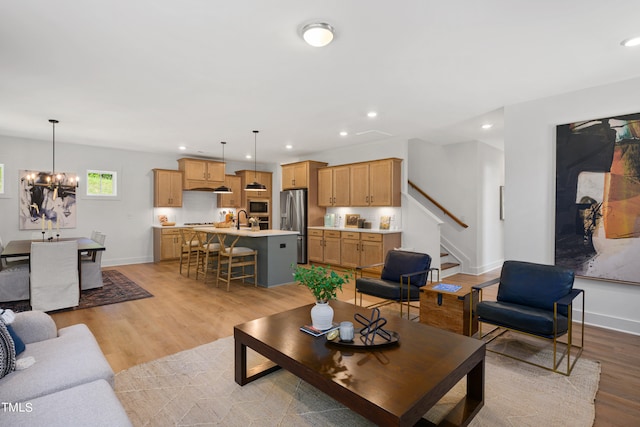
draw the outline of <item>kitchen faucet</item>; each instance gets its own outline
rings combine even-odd
[[[245,213],[245,219],[249,220],[248,219],[248,215],[246,211],[247,210],[242,209],[237,212],[237,229],[240,230],[240,213],[243,212]]]

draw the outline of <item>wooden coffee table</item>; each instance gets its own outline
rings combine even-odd
[[[282,367],[378,425],[433,425],[421,417],[466,375],[467,393],[440,425],[467,425],[484,404],[484,378],[485,344],[481,341],[396,317],[389,317],[385,329],[397,332],[400,338],[399,344],[394,346],[362,350],[338,346],[326,342],[325,336],[316,338],[299,330],[300,326],[309,322],[312,304],[234,326],[235,350],[235,381],[242,386]],[[331,301],[335,313],[334,321],[352,320],[357,311],[369,318],[370,310],[339,301]],[[272,362],[249,368],[247,364],[247,346],[263,355]]]

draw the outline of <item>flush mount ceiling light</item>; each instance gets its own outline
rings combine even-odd
[[[348,132],[346,131],[342,131],[338,134],[341,136],[348,136]]]
[[[493,127],[493,124],[487,123],[482,125],[482,129],[486,129],[485,130],[489,129]]]
[[[231,194],[233,193],[231,189],[223,184],[222,186],[216,187],[213,191],[213,193],[220,194]],[[222,158],[223,164],[225,160],[224,153],[224,148],[226,144],[227,143],[223,141],[221,142],[222,148]]]
[[[373,111],[371,111],[367,113],[367,115],[369,118],[373,118],[377,117],[377,112]]]
[[[316,47],[323,47],[329,44],[333,40],[334,36],[334,30],[332,26],[326,23],[313,23],[304,26],[302,30],[302,35],[305,41],[310,45]]]
[[[628,47],[632,47],[640,45],[640,36],[636,37],[635,37],[624,40],[621,43],[622,46]]]
[[[266,185],[257,182],[257,138],[258,130],[253,130],[254,136],[254,182],[247,184],[244,191],[266,191]]]

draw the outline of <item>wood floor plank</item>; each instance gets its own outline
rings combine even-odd
[[[267,289],[232,283],[230,292],[201,281],[179,275],[177,263],[149,263],[114,267],[155,296],[150,298],[105,306],[52,314],[58,328],[77,323],[85,323],[91,329],[114,371],[118,372],[129,367],[201,345],[232,334],[235,324],[312,303],[314,299],[306,288],[293,284]],[[584,357],[601,362],[602,371],[599,390],[596,399],[596,418],[594,427],[637,425],[640,413],[640,337],[586,325]],[[497,271],[478,276],[460,274],[446,278],[446,283],[481,283],[497,276]],[[352,283],[347,283],[337,298],[345,301],[353,299],[354,289]],[[485,291],[485,298],[495,297],[496,286]]]

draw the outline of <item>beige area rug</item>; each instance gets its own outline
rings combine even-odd
[[[280,370],[242,387],[234,382],[233,359],[234,355],[233,336],[128,369],[116,374],[116,392],[135,426],[369,426],[373,424],[287,371]],[[570,378],[488,352],[486,366],[485,405],[472,421],[470,426],[591,426],[595,417],[594,402],[600,375],[600,363],[580,358]],[[466,390],[463,380],[426,415],[429,420],[436,421],[459,401]],[[252,363],[261,361],[263,357],[249,350],[248,357]]]

